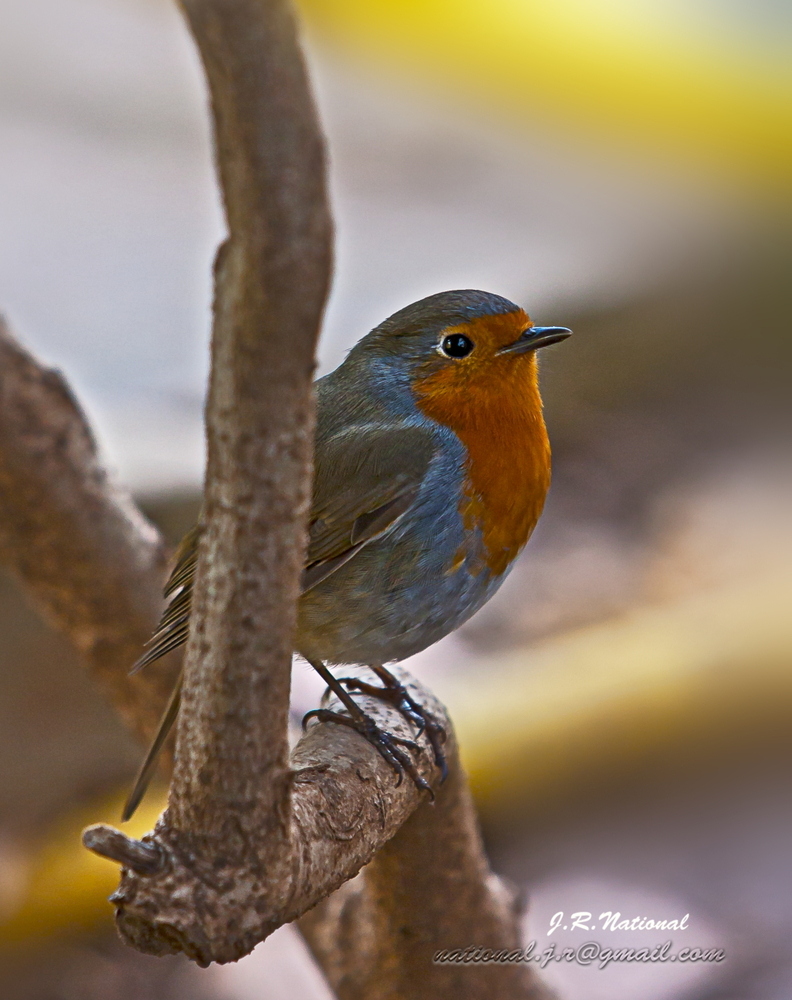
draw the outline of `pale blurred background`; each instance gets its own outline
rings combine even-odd
[[[551,967],[546,974],[568,1000],[787,1000],[792,994],[792,780],[792,686],[789,272],[792,87],[789,8],[776,0],[555,0],[303,1],[307,49],[329,144],[338,242],[336,274],[320,350],[321,370],[330,370],[366,330],[407,302],[446,287],[485,287],[525,305],[537,323],[573,326],[575,338],[541,358],[556,474],[545,518],[500,595],[465,627],[411,664],[452,708],[495,867],[528,892],[526,935],[542,942],[658,945],[653,932],[546,935],[551,914],[579,910],[691,920],[674,944],[724,947],[722,965]],[[26,345],[66,373],[93,421],[108,463],[174,540],[195,515],[203,468],[202,405],[207,363],[211,260],[224,229],[214,182],[201,70],[175,6],[162,0],[6,0],[0,8],[0,307]],[[82,822],[110,819],[141,754],[88,684],[62,640],[48,632],[4,576],[0,594],[0,993],[9,1000],[326,999],[327,991],[296,935],[285,929],[234,968],[204,970],[138,955],[116,944],[106,897],[115,882],[112,866],[84,858],[76,838]],[[309,709],[322,692],[306,667],[295,665],[295,713]]]

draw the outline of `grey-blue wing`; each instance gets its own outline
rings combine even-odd
[[[392,528],[413,504],[434,455],[435,445],[431,435],[421,428],[402,425],[387,425],[380,427],[350,428],[322,442],[316,452],[312,513],[310,521],[306,564],[302,580],[303,594],[353,558],[360,549]],[[198,548],[203,526],[200,521],[185,537],[176,552],[174,566],[164,591],[169,603],[144,655],[132,666],[133,673],[184,644],[188,636],[192,594]],[[161,749],[177,717],[180,703],[181,676],[162,718],[157,733],[139,771],[122,815],[124,821],[130,818],[145,793]]]

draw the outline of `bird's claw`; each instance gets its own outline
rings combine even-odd
[[[441,782],[445,780],[448,774],[448,767],[443,745],[447,738],[447,733],[434,716],[413,699],[406,687],[388,671],[380,667],[375,671],[384,684],[380,687],[352,677],[338,678],[339,682],[351,689],[386,702],[394,706],[407,720],[417,727],[416,739],[425,733],[432,748],[435,763],[441,772]]]
[[[420,745],[413,740],[406,739],[380,729],[365,713],[361,712],[358,718],[338,712],[320,708],[309,711],[303,718],[304,729],[312,717],[321,722],[330,722],[347,726],[360,734],[376,749],[397,775],[397,787],[401,783],[406,772],[419,790],[428,791],[432,801],[435,797],[431,787],[418,771],[410,755],[400,748],[420,751]]]

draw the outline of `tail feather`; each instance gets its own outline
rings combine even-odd
[[[169,734],[178,715],[180,705],[182,685],[182,674],[180,674],[159,725],[158,731],[140,768],[134,782],[132,789],[122,812],[122,822],[126,822],[131,818],[144,796],[156,767],[159,754]]]
[[[184,616],[172,624],[169,628],[157,632],[150,641],[148,651],[134,663],[130,671],[130,675],[134,674],[150,663],[161,658],[173,650],[186,643],[189,630],[189,611]]]
[[[132,666],[129,674],[133,674],[186,642],[188,635],[193,583],[196,563],[198,542],[204,529],[200,522],[185,535],[176,552],[173,569],[164,588],[164,596],[170,599],[155,632],[146,644],[146,651]]]
[[[163,593],[170,600],[154,634],[147,644],[147,650],[131,668],[130,673],[134,674],[145,666],[184,644],[188,638],[192,591],[198,544],[204,526],[199,522],[183,539],[175,555],[174,566]],[[130,819],[143,797],[156,767],[158,756],[177,718],[181,699],[182,679],[181,673],[163,715],[156,735],[140,768],[122,814],[122,822]]]

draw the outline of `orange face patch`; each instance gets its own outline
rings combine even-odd
[[[454,431],[467,449],[467,479],[460,509],[466,529],[480,529],[485,549],[484,563],[494,576],[502,574],[527,541],[541,514],[550,480],[550,449],[542,413],[535,353],[498,355],[496,350],[514,342],[532,322],[522,309],[510,313],[483,317],[442,330],[438,343],[448,334],[461,333],[473,340],[474,348],[465,359],[428,362],[426,372],[412,383],[418,406],[423,414]]]

